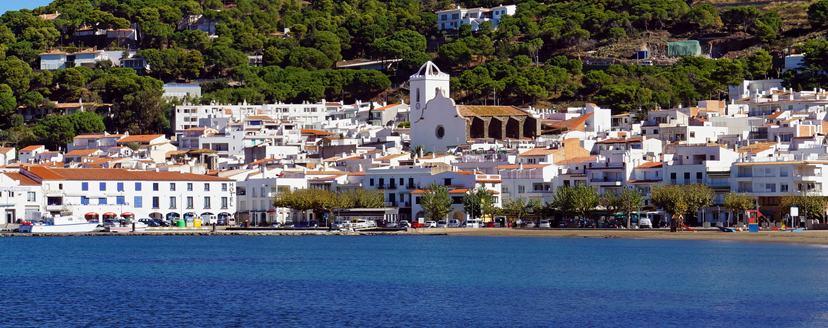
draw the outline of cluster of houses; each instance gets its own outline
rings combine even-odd
[[[37,219],[47,214],[71,213],[92,219],[129,214],[141,218],[170,219],[209,215],[238,222],[248,220],[255,224],[321,219],[320,214],[273,207],[274,196],[292,189],[319,188],[342,192],[357,188],[382,191],[395,219],[412,221],[425,216],[419,199],[431,183],[447,186],[454,205],[449,217],[463,221],[468,218],[462,207],[462,196],[472,188],[484,188],[496,198],[496,206],[517,198],[551,201],[557,188],[584,184],[603,194],[633,187],[646,197],[641,212],[649,212],[656,222],[667,219],[649,200],[650,189],[659,184],[706,184],[717,192],[713,205],[700,211],[698,224],[736,223],[723,204],[723,196],[730,191],[754,194],[758,208],[768,219],[785,219],[779,200],[786,194],[828,196],[823,189],[823,171],[828,169],[828,144],[826,140],[828,93],[824,89],[795,91],[784,88],[779,80],[748,81],[730,89],[732,101],[704,100],[696,106],[649,110],[647,120],[638,121],[633,113],[612,115],[611,110],[589,103],[582,107],[557,110],[506,106],[457,104],[450,96],[449,76],[429,61],[410,77],[410,96],[406,104],[325,102],[296,104],[183,104],[175,107],[175,135],[86,134],[77,136],[64,150],[35,145],[19,149],[0,147],[0,205],[5,213],[1,223]]]

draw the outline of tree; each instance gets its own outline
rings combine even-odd
[[[816,196],[811,196],[806,193],[795,194],[791,193],[784,196],[783,195],[780,201],[780,207],[782,207],[784,213],[790,213],[790,207],[798,207],[800,215],[804,215],[807,218],[823,218],[824,211],[827,206],[826,200],[824,197]]]
[[[637,211],[644,205],[644,196],[637,190],[633,188],[624,188],[617,197],[620,211],[626,213],[626,226],[630,227],[631,214],[633,211]]]
[[[436,220],[445,219],[447,215],[451,212],[452,200],[449,196],[447,187],[432,182],[425,190],[420,199],[420,203],[427,217]]]
[[[202,54],[197,50],[192,50],[186,54],[182,60],[180,70],[180,74],[188,80],[197,78],[200,74],[204,66],[204,60]]]
[[[599,196],[594,190],[592,186],[587,187],[585,184],[577,184],[573,190],[573,211],[583,219],[586,220],[587,215],[599,205]]]
[[[470,216],[470,218],[475,218],[482,217],[484,213],[483,209],[485,208],[486,204],[494,203],[495,197],[485,188],[485,184],[481,183],[479,187],[468,190],[464,195],[462,201],[464,212]],[[492,213],[485,213],[488,214]]]
[[[711,205],[714,194],[710,187],[700,184],[692,184],[690,185],[661,185],[654,187],[651,193],[651,200],[654,205],[661,208],[670,215],[672,219],[676,220],[675,216],[693,215],[703,208]]]
[[[472,57],[471,49],[467,45],[467,44],[461,41],[457,41],[452,43],[442,45],[438,51],[438,57],[445,67],[450,67],[454,65],[465,66],[471,61]]]
[[[565,186],[557,189],[554,194],[552,202],[550,202],[550,205],[561,211],[563,215],[562,218],[566,221],[566,214],[573,211],[575,206],[574,201],[574,188],[569,186]]]
[[[724,196],[724,201],[723,205],[731,212],[731,216],[735,212],[738,214],[739,211],[745,211],[754,208],[756,204],[755,201],[756,198],[747,193],[742,193],[730,192]]]
[[[825,26],[828,22],[828,0],[820,0],[820,1],[813,3],[808,7],[807,12],[808,20],[813,27],[820,27]]]
[[[687,212],[689,205],[684,201],[682,188],[685,186],[675,185],[659,185],[654,187],[651,191],[651,202],[656,206],[664,210],[674,221],[678,221],[677,215],[682,215]]]
[[[504,202],[503,206],[504,212],[515,217],[517,221],[527,216],[528,210],[526,204],[526,199],[522,198],[523,197],[518,197]]]
[[[15,96],[20,96],[29,91],[30,84],[30,80],[32,76],[32,68],[25,62],[12,55],[4,61],[0,62],[0,84],[4,84],[8,85]]]
[[[161,90],[147,88],[124,96],[113,104],[113,112],[112,125],[107,125],[110,129],[114,128],[121,132],[127,131],[131,134],[163,133],[169,126],[169,121],[164,117],[162,103],[163,103]]]
[[[320,69],[326,69],[331,67],[332,62],[325,54],[318,50],[313,48],[299,47],[292,49],[288,57],[287,64],[289,66],[297,67],[305,69],[309,71],[314,71]]]
[[[768,72],[772,70],[772,62],[773,58],[767,51],[759,49],[755,52],[747,59],[748,69],[753,79],[760,77],[767,78]]]

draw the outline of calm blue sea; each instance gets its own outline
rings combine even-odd
[[[0,306],[5,314],[0,326],[30,327],[139,327],[143,326],[298,327],[828,327],[828,248],[797,245],[726,242],[610,239],[413,236],[120,236],[96,237],[0,238]]]

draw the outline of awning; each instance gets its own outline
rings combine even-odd
[[[125,217],[128,216],[134,216],[134,213],[129,212],[125,212],[120,215]]]
[[[102,215],[104,216],[117,216],[117,213],[111,212],[107,212]]]
[[[86,213],[85,216],[98,216],[98,213],[92,212],[88,212],[90,213]]]
[[[275,210],[268,210],[267,213],[271,214],[275,213]]]

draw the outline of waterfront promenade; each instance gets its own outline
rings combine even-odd
[[[33,234],[17,233],[8,231],[0,233],[0,237],[33,236],[64,236],[68,235],[83,236],[146,235],[271,235],[275,236],[284,235],[434,235],[512,237],[546,237],[569,238],[614,238],[637,239],[694,240],[757,242],[774,242],[828,245],[828,230],[808,230],[800,232],[780,231],[762,231],[758,233],[741,232],[727,233],[714,229],[693,231],[671,232],[666,229],[636,229],[632,230],[618,229],[566,229],[552,228],[548,229],[530,228],[513,229],[509,228],[423,228],[394,231],[363,231],[353,232],[329,231],[325,229],[281,229],[253,228],[247,229],[218,227],[214,233],[211,228],[193,229],[180,228],[176,229],[155,229],[137,233],[110,233],[100,232],[69,234]]]

